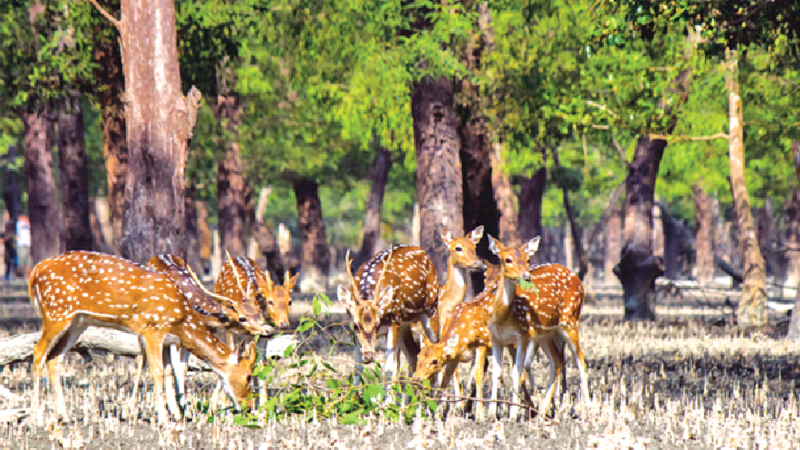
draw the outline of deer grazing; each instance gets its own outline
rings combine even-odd
[[[496,400],[502,365],[502,348],[516,345],[516,356],[512,369],[513,403],[509,411],[511,417],[516,418],[518,414],[518,391],[522,370],[531,361],[535,346],[542,347],[550,362],[550,377],[546,393],[540,404],[539,411],[544,412],[549,408],[558,378],[562,373],[564,365],[563,352],[563,342],[569,344],[580,372],[582,397],[588,399],[588,386],[583,355],[578,342],[578,328],[583,300],[583,289],[579,279],[566,268],[555,264],[540,266],[528,271],[528,258],[538,250],[539,237],[534,238],[519,248],[506,247],[490,236],[490,250],[499,257],[501,278],[488,324],[493,343],[493,363],[492,398]],[[489,411],[491,418],[496,416],[497,402],[491,402]],[[533,281],[533,287],[526,289],[520,287],[520,280]]]
[[[187,297],[188,293],[165,274],[115,256],[92,252],[75,251],[42,261],[34,267],[29,282],[31,300],[42,316],[42,334],[34,349],[33,373],[34,377],[34,391],[33,404],[39,407],[39,381],[43,364],[47,364],[49,378],[57,399],[57,412],[62,421],[69,420],[60,379],[59,366],[64,357],[89,325],[132,332],[141,338],[154,379],[157,419],[162,423],[168,420],[163,391],[163,365],[162,352],[165,345],[180,345],[211,366],[220,377],[227,393],[237,403],[246,400],[250,392],[249,378],[256,355],[253,345],[233,351],[215,336],[203,322],[203,315]]]
[[[260,335],[266,335],[273,333],[273,328],[265,322],[260,314],[254,314],[253,304],[248,304],[240,298],[235,301],[227,297],[212,293],[207,290],[191,268],[183,259],[175,255],[166,254],[154,256],[147,262],[147,267],[165,274],[178,286],[196,311],[200,313],[201,322],[207,327],[213,330],[223,330]],[[171,344],[169,351],[165,350],[163,358],[167,372],[172,372],[177,390],[177,401],[170,382],[166,380],[167,401],[168,409],[179,418],[181,409],[185,407],[183,400],[185,396],[185,374],[190,352],[186,349]],[[136,374],[132,399],[135,402],[146,356],[143,348]]]
[[[380,252],[359,268],[356,276],[352,275],[349,250],[345,258],[350,287],[338,286],[338,298],[352,318],[358,341],[355,351],[356,372],[360,373],[362,364],[374,361],[376,339],[381,328],[388,328],[386,363],[384,369],[389,380],[399,370],[399,352],[403,351],[409,362],[411,370],[416,366],[419,347],[411,333],[412,322],[421,322],[425,333],[429,340],[436,341],[436,334],[432,328],[430,319],[437,312],[438,278],[432,262],[421,248],[407,245],[395,245]]]

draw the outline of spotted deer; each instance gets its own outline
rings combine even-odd
[[[185,297],[200,314],[199,318],[204,325],[213,330],[225,330],[256,335],[267,335],[273,333],[273,328],[262,320],[260,316],[252,314],[252,309],[239,299],[239,302],[208,291],[188,264],[181,258],[175,255],[164,254],[151,257],[146,266],[165,274],[181,289]],[[180,416],[180,410],[185,407],[185,374],[190,353],[187,349],[172,345],[164,353],[165,369],[173,375],[177,392],[173,392],[173,384],[167,380],[166,385],[168,408],[175,416]],[[144,350],[139,360],[132,398],[135,403],[146,356]]]
[[[499,257],[502,282],[496,296],[488,326],[493,342],[493,364],[492,399],[496,399],[502,364],[502,348],[516,344],[516,357],[512,369],[513,403],[509,411],[511,417],[518,417],[518,391],[522,369],[531,361],[535,346],[542,347],[550,362],[550,376],[546,393],[540,404],[540,412],[544,413],[549,408],[558,378],[562,373],[564,365],[563,352],[563,341],[567,343],[573,351],[581,376],[581,390],[584,398],[588,398],[588,392],[583,355],[580,349],[577,330],[583,298],[583,290],[579,279],[563,266],[548,265],[528,271],[528,258],[538,250],[539,236],[517,248],[504,246],[490,236],[490,250]],[[533,287],[526,289],[520,287],[520,280],[533,281]],[[496,415],[497,402],[491,402],[489,411],[491,418]]]
[[[208,364],[222,380],[227,394],[237,403],[246,400],[250,392],[249,378],[256,355],[254,345],[232,350],[216,337],[203,322],[203,316],[186,297],[187,293],[166,275],[119,257],[93,252],[75,251],[42,261],[34,267],[29,282],[29,290],[32,302],[42,316],[42,335],[35,345],[33,366],[34,386],[33,404],[39,408],[39,380],[43,366],[47,363],[48,375],[57,400],[57,413],[63,421],[69,420],[60,379],[59,366],[64,357],[88,326],[104,327],[131,332],[141,337],[153,377],[157,419],[162,423],[168,420],[163,391],[163,365],[162,352],[165,345],[178,344]]]
[[[299,274],[292,276],[287,271],[282,285],[276,285],[272,280],[268,271],[263,271],[255,260],[247,257],[232,257],[226,251],[227,259],[219,273],[215,286],[215,293],[251,305],[256,305],[260,314],[270,323],[283,330],[290,326],[289,318],[292,301],[291,294]],[[212,407],[216,407],[218,402],[220,387],[218,385],[212,397]],[[267,339],[260,339],[258,344],[261,354],[266,354]],[[233,346],[235,338],[230,332],[227,336],[228,345]],[[266,385],[261,384],[260,389],[265,396]],[[248,334],[244,334],[246,341]]]
[[[369,261],[362,265],[354,277],[350,268],[351,263],[349,250],[345,258],[350,287],[338,286],[338,298],[352,318],[358,342],[355,351],[356,373],[360,372],[363,363],[369,364],[374,360],[375,346],[379,330],[388,328],[386,362],[384,369],[389,380],[399,371],[399,351],[407,356],[411,370],[416,367],[419,348],[411,332],[411,323],[420,321],[429,340],[436,341],[436,334],[432,327],[430,318],[436,314],[439,285],[436,271],[431,260],[420,247],[405,245],[394,245],[378,253]]]

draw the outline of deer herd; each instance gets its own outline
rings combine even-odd
[[[507,247],[489,235],[489,249],[500,260],[497,266],[480,259],[475,248],[483,238],[482,225],[461,238],[443,229],[440,238],[448,250],[447,281],[440,287],[434,263],[420,247],[396,244],[379,252],[352,274],[349,250],[345,260],[349,284],[338,286],[338,299],[350,316],[355,334],[355,383],[359,383],[364,364],[373,363],[379,336],[386,335],[384,378],[396,381],[401,368],[400,353],[405,355],[413,382],[427,381],[443,390],[453,383],[455,398],[463,398],[457,370],[460,363],[472,363],[470,381],[474,379],[477,398],[482,399],[484,373],[491,353],[492,378],[488,417],[497,418],[499,384],[502,377],[504,349],[508,349],[512,357],[509,415],[516,419],[520,412],[519,389],[531,400],[524,381],[534,382],[530,367],[537,350],[542,349],[549,361],[549,381],[537,411],[548,412],[559,380],[565,390],[565,347],[569,348],[580,376],[580,399],[585,402],[589,397],[585,360],[579,342],[579,325],[584,296],[581,280],[565,267],[554,263],[529,267],[529,259],[538,249],[538,236],[519,247]],[[182,259],[173,255],[157,255],[144,266],[113,255],[76,250],[41,262],[33,268],[29,282],[30,298],[42,317],[42,334],[33,351],[34,391],[32,405],[43,410],[39,401],[41,371],[46,366],[59,420],[69,421],[58,365],[88,326],[117,329],[137,335],[142,349],[132,399],[134,403],[145,360],[154,379],[155,416],[160,423],[168,422],[170,413],[179,420],[185,405],[185,374],[190,353],[205,363],[220,377],[220,386],[237,407],[252,406],[251,373],[258,353],[254,341],[246,336],[270,336],[278,328],[289,328],[290,294],[297,279],[286,274],[284,286],[276,285],[252,258],[227,256],[211,293]],[[472,298],[469,292],[470,272],[484,271],[484,290]],[[475,418],[485,417],[482,401],[475,408]]]

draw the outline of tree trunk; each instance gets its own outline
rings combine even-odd
[[[706,285],[710,283],[713,279],[714,272],[713,251],[713,237],[712,232],[713,228],[712,213],[713,205],[712,200],[706,193],[698,181],[693,187],[693,191],[695,200],[695,211],[696,233],[695,241],[696,249],[696,277],[699,284]]]
[[[185,215],[186,225],[185,223],[187,248],[186,253],[186,263],[198,274],[204,274],[204,268],[200,255],[198,217],[197,204],[197,191],[195,183],[190,180],[185,192]]]
[[[222,122],[226,138],[222,139],[224,147],[224,158],[218,161],[217,174],[218,208],[219,228],[221,245],[223,250],[227,250],[233,256],[245,256],[247,241],[245,191],[242,162],[235,136],[240,120],[240,110],[237,96],[225,96],[220,95],[218,99],[217,118]]]
[[[786,256],[789,258],[789,267],[794,269],[794,284],[797,285],[798,273],[800,270],[800,251],[798,245],[800,242],[800,141],[793,141],[792,144],[794,162],[798,184],[795,188],[792,197],[793,213],[790,217],[787,213],[787,245],[792,246],[793,251]],[[794,308],[787,334],[787,339],[796,342],[800,342],[800,286],[797,286]]]
[[[654,193],[658,170],[667,142],[661,139],[651,139],[647,137],[640,137],[626,177],[626,193],[624,209],[624,241],[620,255],[620,262],[613,268],[622,285],[625,309],[624,320],[655,320],[655,279],[664,273],[663,257],[653,256],[653,213]]]
[[[541,221],[541,206],[543,195],[546,189],[547,173],[547,169],[543,166],[536,171],[532,177],[519,177],[520,191],[518,195],[518,201],[519,209],[517,222],[519,239],[523,243],[537,236],[541,236],[544,246],[550,245],[543,231]],[[531,264],[542,263],[548,259],[545,252],[539,252],[531,258]]]
[[[729,131],[730,178],[733,191],[734,204],[738,221],[739,239],[744,261],[742,295],[737,312],[739,327],[761,326],[766,323],[766,271],[765,262],[759,249],[756,231],[750,207],[750,202],[745,180],[745,161],[742,122],[742,104],[739,94],[738,71],[738,57],[735,51],[726,51],[727,86],[729,95],[730,126]]]
[[[107,243],[113,253],[117,253],[119,249],[119,243],[122,235],[123,221],[125,209],[125,185],[127,177],[128,159],[128,151],[126,139],[126,128],[122,96],[125,80],[122,70],[122,61],[119,43],[115,41],[107,41],[95,48],[94,59],[96,63],[95,77],[104,88],[97,91],[101,111],[103,126],[103,143],[108,189],[108,198],[113,234],[113,238]]]
[[[177,53],[174,0],[122,0],[120,28],[125,83],[125,110],[129,159],[125,190],[125,210],[120,251],[122,256],[143,264],[153,255],[167,253],[185,256],[186,248],[185,231],[184,174],[187,150],[187,140],[192,136],[201,97],[200,92],[193,87],[186,98],[182,95]]]
[[[663,253],[665,268],[664,277],[671,280],[679,280],[681,272],[681,262],[680,257],[681,251],[684,245],[682,226],[670,213],[666,202],[660,204],[661,219],[664,239],[664,249]]]
[[[302,246],[301,265],[302,278],[301,283],[301,290],[305,292],[314,291],[324,292],[327,287],[327,278],[329,274],[330,256],[320,198],[318,192],[318,184],[314,181],[306,179],[294,180],[294,188],[297,204],[299,232]]]
[[[425,250],[435,265],[440,280],[446,278],[447,249],[437,239],[439,233],[444,226],[455,235],[463,235],[463,206],[462,177],[454,100],[453,85],[450,79],[443,77],[435,79],[426,76],[423,80],[414,82],[411,102],[417,162],[417,187],[421,218],[420,239],[421,248]]]
[[[494,150],[491,155],[492,175],[492,184],[494,188],[494,195],[499,214],[498,225],[499,230],[498,234],[501,241],[509,246],[516,246],[520,245],[517,226],[517,207],[515,203],[516,196],[513,193],[510,180],[508,176],[504,171],[504,163],[502,157],[502,144],[497,142],[494,146]]]
[[[570,202],[568,189],[562,185],[562,192],[563,202],[569,223],[569,227],[571,234],[576,256],[577,256],[579,264],[579,269],[578,273],[579,279],[583,282],[588,271],[589,267],[589,263],[588,258],[584,250],[582,238],[583,234],[583,230],[577,222],[574,211]],[[553,149],[554,164],[556,168],[561,168],[558,156],[557,149]]]
[[[22,192],[23,188],[18,170],[13,168],[17,167],[18,150],[16,146],[9,145],[7,152],[4,156],[5,162],[2,173],[3,175],[3,199],[5,207],[9,213],[9,221],[14,224],[22,211]]]
[[[46,108],[43,113],[28,113],[23,116],[25,128],[25,157],[24,168],[26,176],[28,191],[28,207],[31,235],[31,267],[44,259],[58,255],[62,251],[61,230],[61,221],[58,196],[53,174],[53,165],[51,126],[46,116],[50,108]]]
[[[772,252],[773,244],[777,239],[775,222],[771,199],[766,198],[763,208],[759,208],[757,212],[757,222],[756,220],[758,245],[761,253],[764,256],[765,262],[766,273],[777,277],[779,271],[780,263],[776,257],[776,254]]]
[[[390,172],[392,165],[391,153],[383,146],[380,143],[376,137],[375,147],[376,152],[370,192],[366,207],[366,214],[362,231],[362,236],[360,249],[358,255],[354,258],[352,270],[355,271],[375,254],[380,236],[381,214],[382,205],[389,172]]]
[[[785,257],[786,265],[786,271],[784,285],[789,286],[796,286],[800,280],[800,186],[795,186],[788,201],[785,206],[786,228],[784,241],[786,249]],[[800,152],[800,143],[798,143],[798,152]]]
[[[622,245],[622,208],[618,200],[610,205],[611,209],[606,223],[605,234],[604,273],[604,280],[605,284],[614,284],[619,282],[614,273],[614,268],[621,253]]]
[[[59,163],[63,212],[64,246],[66,251],[75,250],[94,250],[93,238],[91,230],[88,179],[88,168],[86,160],[83,115],[79,97],[67,97],[59,112],[58,119],[58,139]]]
[[[213,234],[209,226],[209,216],[206,204],[199,200],[195,202],[195,207],[197,215],[198,237],[198,241],[200,265],[204,274],[210,273],[211,265],[213,241]]]
[[[260,253],[265,260],[264,269],[269,271],[272,280],[278,283],[283,283],[285,274],[283,261],[281,256],[281,252],[275,235],[266,224],[264,220],[264,215],[266,211],[267,201],[271,188],[263,187],[259,195],[259,204],[256,212],[255,223],[253,233]]]

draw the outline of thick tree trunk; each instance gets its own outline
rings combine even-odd
[[[125,76],[126,121],[129,162],[125,188],[126,203],[120,251],[122,256],[142,264],[155,254],[169,253],[186,256],[184,188],[184,172],[187,150],[187,141],[192,135],[201,95],[194,87],[186,98],[182,95],[177,53],[174,0],[122,0],[120,28]]]
[[[128,151],[126,139],[126,128],[122,95],[125,81],[122,69],[122,61],[119,43],[115,41],[104,42],[95,49],[94,58],[96,63],[95,76],[103,88],[97,92],[100,105],[103,125],[103,143],[108,189],[108,198],[113,234],[113,238],[107,243],[113,253],[119,252],[119,243],[122,235],[123,221],[125,206],[125,185],[127,177],[128,159]]]
[[[23,188],[18,170],[13,168],[17,167],[17,160],[19,153],[16,146],[10,144],[4,157],[5,161],[2,173],[3,177],[3,199],[6,210],[9,212],[9,221],[13,224],[22,212],[22,192]]]
[[[543,166],[536,171],[532,177],[520,177],[518,181],[520,185],[520,191],[518,195],[518,206],[519,204],[517,224],[520,242],[525,242],[537,236],[541,236],[544,245],[546,246],[551,244],[544,234],[541,222],[541,206],[543,195],[546,189],[547,173],[547,169]],[[531,258],[531,264],[536,264],[545,262],[547,258],[546,252],[540,251]]]
[[[604,280],[605,284],[616,284],[618,280],[614,273],[614,268],[618,261],[621,253],[622,245],[622,208],[620,202],[616,201],[609,205],[612,209],[609,214],[606,222],[605,235],[604,270]]]
[[[620,255],[620,261],[613,269],[622,284],[625,308],[625,320],[655,320],[655,279],[663,274],[664,270],[663,258],[653,255],[653,213],[654,193],[658,170],[667,142],[661,139],[651,139],[647,137],[640,137],[626,177],[626,193],[624,209],[624,242]]]
[[[785,256],[786,266],[786,271],[784,285],[791,286],[797,285],[800,280],[800,186],[796,186],[793,190],[790,197],[785,206],[785,213],[784,211],[786,226],[784,244],[786,248]],[[800,152],[800,143],[798,143],[797,151]]]
[[[79,97],[67,97],[58,114],[58,144],[63,212],[64,246],[66,251],[75,250],[90,250],[94,248],[91,228],[88,180],[88,168],[86,160],[83,115]]]
[[[237,96],[218,96],[217,117],[222,123],[227,137],[222,139],[224,147],[224,157],[218,161],[217,174],[218,215],[221,246],[233,256],[246,256],[247,240],[245,190],[243,171],[243,166],[236,137],[236,131],[240,122],[240,110]]]
[[[324,292],[327,287],[327,278],[329,274],[330,253],[326,235],[326,229],[322,213],[321,201],[318,192],[318,184],[314,181],[306,179],[302,179],[294,181],[294,188],[297,205],[299,233],[302,245],[301,266],[302,279],[300,283],[300,289],[305,292],[314,291]]]
[[[787,257],[789,258],[789,266],[790,270],[794,269],[794,285],[797,285],[797,281],[800,276],[800,253],[798,244],[800,244],[800,141],[792,141],[793,158],[798,184],[794,190],[791,203],[792,203],[793,212],[791,216],[787,213],[787,245],[792,246],[793,250]],[[787,335],[787,339],[796,342],[800,342],[800,286],[797,286],[796,293],[795,304]]]
[[[354,259],[352,268],[354,272],[363,264],[369,260],[376,253],[378,243],[380,236],[381,212],[388,175],[392,166],[392,162],[391,153],[376,140],[380,139],[376,137],[374,170],[372,175],[370,192],[366,207],[366,214],[362,231],[362,236],[360,249],[357,255]]]
[[[743,134],[742,105],[739,93],[738,72],[738,57],[735,51],[726,51],[727,86],[729,97],[729,110],[730,118],[729,137],[730,179],[733,191],[734,204],[738,221],[739,239],[744,261],[742,295],[737,312],[739,327],[760,326],[766,324],[766,271],[765,262],[759,249],[755,226],[750,208],[750,202],[745,179],[745,160]]]
[[[698,182],[693,186],[693,190],[695,202],[695,211],[696,233],[695,241],[696,249],[696,278],[699,284],[704,285],[710,283],[713,279],[714,272],[713,251],[713,237],[712,233],[713,227],[713,216],[712,212],[713,206],[712,200],[706,193]]]
[[[417,187],[421,218],[420,241],[421,246],[428,254],[436,267],[440,280],[446,278],[447,249],[438,241],[438,234],[444,226],[455,235],[463,235],[463,206],[462,177],[457,130],[457,120],[454,107],[453,83],[446,77],[435,78],[426,77],[422,80],[414,83],[411,102],[417,162]]]
[[[58,196],[53,174],[52,136],[51,125],[45,116],[49,110],[48,107],[43,113],[28,113],[23,116],[25,131],[25,157],[24,168],[26,176],[28,191],[28,216],[30,221],[31,239],[31,267],[41,260],[58,255],[62,251],[61,228],[61,221]]]

